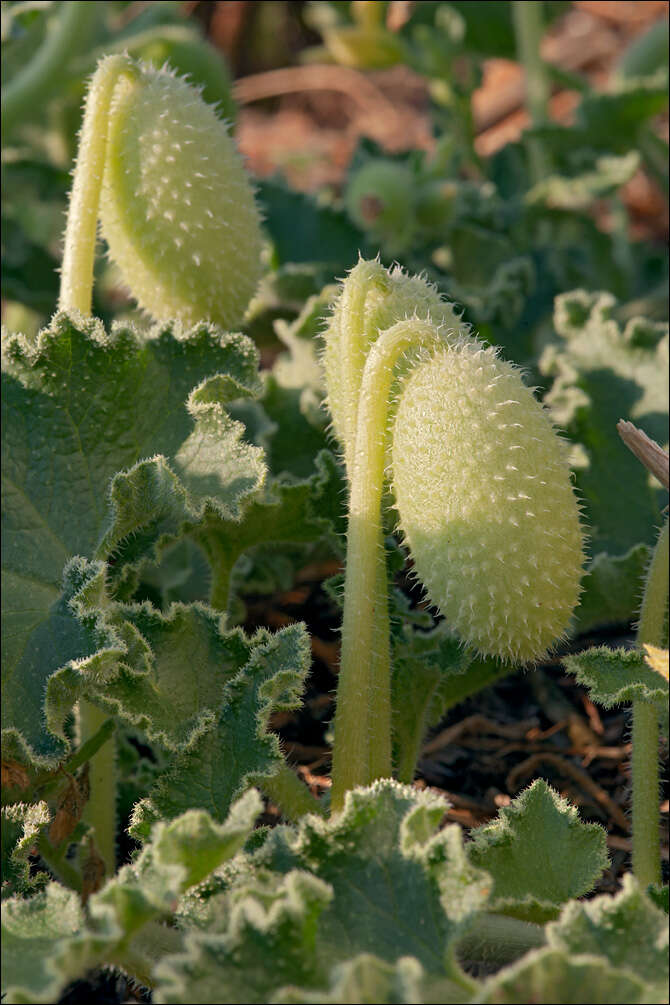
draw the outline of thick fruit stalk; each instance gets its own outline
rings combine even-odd
[[[346,281],[326,334],[325,370],[335,430],[343,445],[350,484],[349,522],[341,658],[333,760],[333,809],[341,809],[347,789],[371,781],[383,766],[375,757],[372,744],[390,749],[390,718],[386,713],[390,671],[388,656],[380,657],[379,639],[388,637],[387,601],[384,592],[381,507],[385,478],[390,477],[400,522],[420,581],[462,639],[482,653],[509,661],[525,662],[540,658],[565,631],[579,596],[583,559],[581,526],[565,450],[547,415],[523,383],[519,370],[469,335],[450,305],[422,280],[384,271],[377,262],[360,262]]]
[[[98,215],[111,257],[137,302],[157,320],[177,319],[188,325],[207,320],[230,328],[240,323],[260,277],[261,232],[252,189],[229,130],[195,88],[166,69],[158,70],[119,55],[102,59],[90,84],[66,231],[60,306],[89,313]]]
[[[633,701],[632,806],[633,840],[633,871],[642,886],[659,883],[661,878],[659,793],[660,789],[659,768],[659,728],[658,713],[655,707],[642,699]],[[645,587],[637,638],[638,644],[664,645],[668,611],[669,578],[668,573],[669,547],[669,530],[667,520],[659,537],[649,570]]]
[[[260,227],[252,190],[227,129],[194,88],[165,69],[158,71],[118,54],[101,60],[89,86],[67,221],[59,307],[90,314],[98,219],[100,215],[112,257],[138,302],[159,320],[175,318],[188,325],[205,320],[228,326],[240,322],[260,274]],[[95,830],[108,873],[115,870],[115,753],[112,740],[91,759],[91,792],[85,815]],[[96,707],[82,700],[78,708],[79,741],[84,744],[96,734],[104,717]]]

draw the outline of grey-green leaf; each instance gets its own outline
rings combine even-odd
[[[650,666],[645,657],[644,651],[637,649],[630,650],[618,649],[614,650],[603,646],[591,648],[581,653],[565,658],[566,668],[577,677],[578,682],[587,687],[592,700],[606,708],[629,704],[638,699],[646,700],[656,707],[667,736],[668,724],[668,680]]]
[[[580,822],[576,808],[571,806],[542,780],[538,779],[506,808],[502,808],[496,820],[472,831],[473,842],[468,846],[469,857],[475,865],[488,871],[494,882],[492,901],[494,908],[525,920],[540,922],[556,916],[562,904],[589,891],[607,864],[606,835],[601,826]]]

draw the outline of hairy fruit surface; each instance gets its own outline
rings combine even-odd
[[[583,555],[578,506],[564,449],[545,411],[522,381],[519,369],[497,357],[495,350],[470,339],[458,345],[442,347],[414,367],[403,382],[392,435],[393,483],[400,523],[413,557],[417,576],[458,635],[483,653],[522,663],[540,657],[565,631],[580,594]]]
[[[135,79],[123,79],[116,87],[110,117],[106,163],[100,207],[101,227],[112,257],[134,297],[157,320],[176,318],[189,326],[205,319],[229,328],[240,323],[260,276],[261,233],[252,189],[238,152],[225,125],[192,85],[167,71],[142,66]]]

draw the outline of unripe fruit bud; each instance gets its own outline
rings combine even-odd
[[[416,182],[413,172],[406,165],[383,159],[373,159],[364,164],[352,175],[347,188],[345,199],[347,211],[353,222],[383,246],[384,250],[391,254],[404,250],[411,242],[415,227],[414,191]]]
[[[333,307],[324,335],[325,347],[323,359],[329,407],[335,432],[345,451],[348,464],[353,451],[359,394],[364,365],[370,347],[382,331],[409,317],[428,318],[444,329],[445,337],[464,333],[469,329],[461,321],[453,306],[442,298],[435,287],[419,276],[409,276],[399,268],[386,270],[378,260],[361,260],[350,272]]]
[[[236,147],[212,106],[207,105],[194,87],[167,71],[141,66],[133,79],[123,78],[115,89],[110,115],[100,214],[103,235],[109,244],[110,255],[138,303],[158,320],[176,318],[189,325],[205,319],[229,328],[239,324],[260,278],[261,232],[252,190]]]
[[[456,633],[482,653],[517,662],[538,659],[565,631],[579,597],[583,558],[579,514],[565,451],[545,411],[523,383],[518,368],[498,358],[495,350],[472,339],[440,348],[414,366],[403,381],[392,433],[393,485],[401,527],[410,549],[418,578]]]

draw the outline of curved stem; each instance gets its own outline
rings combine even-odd
[[[642,886],[661,883],[659,790],[659,725],[657,712],[653,705],[639,699],[633,702],[632,775],[633,872]],[[669,589],[668,574],[669,540],[667,521],[660,534],[650,566],[645,587],[637,638],[638,644],[662,645],[664,641]]]
[[[372,646],[370,654],[370,676],[368,722],[368,760],[370,780],[391,776],[392,771],[391,742],[390,623],[388,603],[388,580],[383,533],[380,526],[374,606],[375,611]]]
[[[460,940],[457,947],[457,955],[462,961],[493,964],[499,967],[513,962],[529,950],[543,946],[546,941],[543,928],[539,925],[510,917],[493,914],[484,914],[479,916],[473,926]]]
[[[96,846],[104,862],[107,876],[112,876],[116,868],[116,827],[117,823],[116,806],[117,793],[116,788],[116,744],[113,736],[89,760],[89,798],[84,809],[83,819],[94,828]],[[82,746],[105,726],[109,718],[109,713],[82,699],[78,702],[77,719],[79,745]]]
[[[379,644],[377,621],[383,607],[379,592],[382,536],[381,511],[389,398],[396,362],[410,347],[434,343],[440,337],[433,325],[419,321],[401,321],[382,333],[370,349],[364,368],[358,407],[355,447],[349,471],[351,487],[349,510],[341,659],[335,722],[332,803],[334,813],[342,809],[346,792],[355,786],[368,784],[373,780],[369,750],[372,707],[390,691],[390,669],[388,663],[383,669],[374,646]],[[390,774],[390,734],[383,748],[389,752],[389,761],[383,774]],[[373,696],[373,662],[375,692]]]
[[[288,764],[283,764],[273,776],[259,778],[255,781],[263,791],[280,809],[285,817],[292,821],[297,821],[303,816],[309,814],[325,815],[324,807],[313,795]]]
[[[62,82],[65,69],[69,62],[86,43],[93,25],[100,14],[102,5],[95,2],[80,2],[74,0],[63,3],[47,29],[46,37],[34,56],[21,71],[16,74],[2,90],[1,106],[3,134],[10,133],[23,116],[29,120],[34,117],[35,111],[57,88],[58,82]]]
[[[90,314],[92,297],[93,275],[100,197],[105,165],[110,109],[115,88],[122,77],[136,78],[137,72],[128,58],[121,55],[113,55],[101,61],[89,87],[80,139],[79,149],[68,211],[61,278],[59,306],[60,310],[76,310],[86,315]]]

